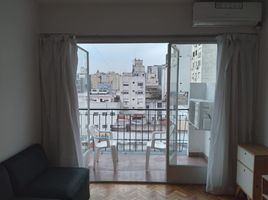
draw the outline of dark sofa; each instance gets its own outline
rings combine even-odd
[[[6,169],[3,165],[0,164],[0,199],[3,200],[58,200],[56,199],[49,199],[45,198],[39,199],[41,198],[22,197],[16,197],[14,193],[10,179],[8,173]]]
[[[49,164],[43,149],[41,145],[34,145],[19,153],[6,161],[3,162],[0,171],[0,200],[2,195],[2,187],[3,189],[3,199],[34,200],[46,200],[50,199],[65,200],[89,200],[89,170],[83,168],[51,167]]]

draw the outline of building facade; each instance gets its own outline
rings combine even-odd
[[[135,59],[132,68],[132,73],[122,73],[120,88],[121,93],[120,95],[120,99],[124,108],[129,109],[144,109],[145,107],[145,68],[143,65],[143,61],[139,59]]]
[[[161,82],[162,66],[148,66],[147,70],[146,79],[146,100],[149,99],[161,99]]]
[[[196,44],[192,46],[192,53],[191,74],[191,82],[199,83],[204,82],[208,83],[211,82],[216,82],[216,67],[217,45],[213,44]]]
[[[97,89],[99,84],[109,84],[111,85],[111,89],[115,92],[119,91],[120,89],[120,74],[119,74],[115,72],[111,72],[105,73],[97,71],[95,74],[92,74],[90,79],[91,81],[91,89]]]

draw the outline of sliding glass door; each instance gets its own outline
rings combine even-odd
[[[168,105],[167,107],[169,111],[168,118],[169,123],[168,126],[168,157],[168,164],[171,165],[176,165],[177,161],[177,132],[176,130],[178,118],[178,91],[179,63],[179,49],[175,46],[177,45],[170,44],[169,47],[169,65],[168,72],[169,70],[168,77],[168,88],[169,94],[167,100],[168,98]]]
[[[206,106],[210,100],[209,97],[213,99],[214,77],[214,72],[216,68],[216,44],[169,44],[168,53],[167,104],[167,149],[166,168],[167,182],[172,183],[197,184],[202,184],[206,182],[207,160],[208,154],[210,131],[209,133],[210,115],[210,110],[204,107],[200,112],[196,113],[191,108],[190,103],[194,102],[206,102]],[[199,123],[205,125],[201,127],[195,127],[189,120],[189,116],[191,113],[200,118]]]
[[[83,159],[86,168],[87,167],[88,167],[89,160],[89,156],[90,136],[88,131],[89,119],[90,121],[89,108],[89,90],[90,88],[89,83],[90,85],[89,76],[89,52],[79,46],[78,45],[78,50],[77,54],[78,58],[77,72],[76,79],[76,84],[78,96],[79,112],[80,118],[79,116],[80,124],[80,135],[82,147]]]

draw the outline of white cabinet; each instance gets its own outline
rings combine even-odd
[[[262,196],[261,193],[261,176],[268,173],[268,148],[264,147],[264,146],[248,144],[243,144],[245,145],[240,145],[238,146],[237,157],[237,179],[236,177],[237,184],[242,191],[247,194],[248,198],[254,200],[260,200]]]
[[[237,182],[240,186],[240,187],[252,200],[253,194],[253,172],[251,171],[245,166],[240,162],[238,160],[237,165]]]
[[[242,163],[252,171],[254,171],[254,160],[255,156],[246,149],[240,146],[238,146],[238,160]]]

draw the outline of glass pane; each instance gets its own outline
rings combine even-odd
[[[78,64],[77,69],[76,84],[78,95],[79,114],[80,126],[80,134],[83,152],[87,151],[89,146],[88,144],[89,140],[88,133],[88,120],[89,122],[88,113],[88,107],[89,109],[88,99],[88,52],[83,49],[79,47],[78,50]]]
[[[198,166],[206,167],[207,163],[207,159],[209,155],[210,129],[212,118],[212,113],[216,79],[217,44],[200,44],[174,44],[170,45],[169,54],[170,67],[169,72],[170,79],[168,83],[169,85],[169,119],[170,123],[169,138],[169,165]]]
[[[176,165],[177,147],[177,130],[178,110],[178,85],[179,65],[179,51],[176,47],[176,45],[171,45],[170,48],[170,67],[169,71],[170,75],[169,85],[169,110],[170,108],[169,117],[170,124],[169,133],[169,164],[172,165]]]

